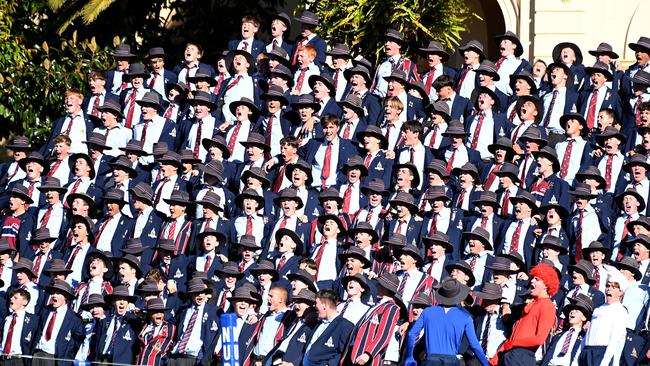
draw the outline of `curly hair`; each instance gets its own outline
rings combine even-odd
[[[557,292],[559,287],[559,279],[557,273],[554,268],[547,264],[539,264],[530,270],[531,277],[536,277],[544,283],[547,287],[548,292],[550,296],[554,296]]]

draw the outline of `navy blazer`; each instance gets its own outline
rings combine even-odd
[[[202,344],[196,362],[200,363],[205,356],[209,354],[210,349],[209,345],[213,343],[220,333],[220,320],[217,314],[217,307],[209,304],[205,304],[201,318],[202,325],[201,330],[201,337]],[[188,307],[180,312],[180,316],[178,317],[177,328],[175,343],[179,342],[183,336],[185,319],[192,310],[192,307]]]
[[[114,232],[112,237],[110,237],[111,248],[111,252],[114,257],[120,257],[122,253],[121,254],[121,249],[125,246],[126,240],[132,236],[132,231],[135,224],[135,220],[128,217],[123,214],[120,217],[118,224]],[[101,220],[97,223],[96,228],[95,236],[97,235],[108,218],[106,218]],[[110,239],[102,233],[101,241],[105,241]]]
[[[610,245],[610,229],[612,229],[608,214],[609,212],[604,211],[597,207],[594,207],[596,213],[598,218],[601,233],[597,240],[604,244],[608,248]],[[569,237],[569,241],[573,244],[570,249],[571,257],[575,256],[575,246],[577,239],[577,233],[572,224],[573,218],[578,215],[578,211],[576,209],[570,216],[567,220],[567,234]],[[583,248],[584,248],[590,244],[582,242]],[[590,228],[589,230],[598,230],[595,228]]]
[[[368,174],[365,179],[369,181],[376,178],[383,181],[386,188],[390,186],[392,177],[394,160],[386,158],[386,154],[384,150],[379,150],[370,163],[368,169]],[[363,157],[365,161],[365,154]]]
[[[85,337],[84,332],[84,328],[80,317],[68,308],[58,333],[56,334],[55,349],[54,357],[61,359],[74,359],[76,353]],[[41,313],[38,330],[33,338],[35,346],[38,343],[46,329],[48,318],[53,309],[47,308]],[[60,362],[59,365],[66,365],[71,363]]]
[[[524,236],[523,245],[524,260],[527,266],[533,263],[533,258],[535,238],[534,232],[539,226],[530,224],[528,230],[524,233],[520,233]],[[502,229],[503,234],[501,239],[499,243],[495,245],[495,249],[494,253],[497,255],[504,253],[505,236],[509,227],[513,225],[516,227],[519,221],[515,219],[507,220]]]
[[[541,366],[548,366],[552,358],[556,348],[559,347],[561,348],[564,344],[558,345],[559,340],[563,335],[569,331],[567,330],[559,334],[554,337],[548,349],[547,349],[541,362]],[[571,350],[571,354],[570,358],[572,361],[575,357],[582,344],[582,339],[585,333],[584,330],[580,330],[575,342]]]
[[[422,99],[415,97],[410,94],[407,95],[406,115],[407,120],[422,120],[427,117],[422,100]],[[383,121],[385,119],[384,115],[385,113],[382,108],[380,111],[380,116],[379,121]]]
[[[63,255],[60,251],[54,250],[49,250],[47,257],[43,259],[44,261],[43,268],[40,275],[37,280],[38,285],[43,287],[49,285],[51,282],[51,278],[44,271],[51,267],[51,263],[53,259],[62,259]],[[36,254],[39,250],[35,251],[31,251],[31,253],[25,257],[34,262],[36,258]]]
[[[407,244],[412,244],[417,246],[420,242],[421,233],[422,227],[424,221],[417,216],[412,215],[409,220],[406,234]],[[388,227],[385,231],[385,239],[388,239],[396,229],[398,225],[398,220],[396,216],[394,216],[393,219],[384,224]]]
[[[309,339],[308,344],[312,343],[311,347],[306,356],[310,365],[317,366],[330,366],[339,364],[342,355],[347,345],[349,337],[355,326],[349,321],[341,316],[336,316],[322,334],[316,340]]]
[[[482,160],[479,151],[466,147],[469,162],[473,164],[477,167],[481,165]],[[434,156],[438,159],[442,160],[447,162],[445,155],[447,151],[452,151],[453,149],[451,144],[442,146],[444,145],[440,144],[442,145],[434,152]]]
[[[541,206],[548,205],[551,201],[555,201],[563,207],[568,211],[572,210],[571,209],[571,198],[569,194],[569,186],[567,182],[556,175],[558,174],[551,174],[547,179],[549,183],[548,189],[544,193],[541,197],[537,194],[533,193],[540,202],[541,202]],[[528,186],[529,189],[538,180],[533,180],[531,186]]]
[[[21,355],[30,355],[33,350],[33,346],[39,339],[35,339],[35,335],[38,331],[39,325],[39,319],[37,315],[32,314],[25,312],[25,317],[24,321],[22,325],[22,330],[20,338]],[[6,323],[7,320],[4,316],[1,321],[2,321],[2,325],[0,331],[4,330],[5,324],[8,328],[12,320],[9,318],[9,324]],[[4,333],[0,333],[0,340],[1,338]]]
[[[450,113],[452,118],[458,120],[467,118],[472,112],[473,107],[469,99],[461,96],[457,94],[455,94]]]
[[[66,116],[62,116],[55,120],[50,135],[46,141],[41,147],[39,151],[46,159],[50,156],[54,147],[54,140],[57,136],[61,134],[64,122],[65,122]],[[86,140],[88,139],[94,127],[92,122],[89,116],[87,116],[82,110],[82,116],[84,120],[86,128]]]
[[[264,115],[260,115],[257,120],[252,129],[252,130],[257,132],[266,137],[268,126],[265,126],[265,120],[269,118],[268,112]],[[283,136],[288,136],[291,132],[291,127],[292,123],[290,119],[287,118],[287,112],[283,111],[280,114],[280,124]]]
[[[177,133],[175,146],[177,151],[181,149],[190,149],[189,141],[190,137],[191,129],[194,124],[198,123],[197,119],[194,117],[190,119],[185,119],[179,122],[177,128]],[[202,129],[201,134],[201,138],[209,138],[215,135],[220,132],[219,128],[219,122],[215,120],[214,127],[212,131]]]
[[[169,266],[169,273],[166,272],[166,267],[163,263],[162,259],[158,257],[155,267],[159,268],[165,276],[167,280],[175,280],[179,294],[184,294],[186,290],[187,286],[187,282],[192,272],[188,272],[190,257],[181,254],[171,258]]]
[[[257,39],[253,39],[252,45],[247,46],[250,47],[250,51],[248,51],[252,56],[255,61],[258,55],[264,51],[265,45],[263,41]],[[233,39],[228,42],[227,49],[230,51],[237,50],[239,43],[243,40]],[[250,65],[253,66],[255,65]]]
[[[209,64],[201,62],[198,63],[198,68],[202,69],[206,69],[209,70],[211,77],[217,76],[216,75],[216,73],[213,67]],[[180,75],[181,70],[188,67],[184,60],[181,64],[175,66],[172,72],[177,75]]]
[[[141,234],[138,238],[141,240],[144,251],[141,256],[141,262],[144,267],[145,263],[148,268],[152,260],[156,244],[158,239],[161,234],[161,229],[164,218],[161,213],[153,209],[147,218]],[[143,267],[143,272],[145,272]]]
[[[464,249],[462,246],[463,240],[462,241],[463,222],[464,216],[463,211],[453,207],[451,209],[450,220],[446,234],[448,235],[449,241],[453,247],[453,251],[449,254],[454,261],[458,260],[462,257],[462,253]],[[423,238],[429,236],[430,226],[432,218],[433,212],[431,211],[426,214],[422,223],[420,237]],[[423,249],[423,244],[418,244],[419,248]],[[438,221],[438,225],[442,224]]]
[[[81,280],[81,282],[86,282],[91,277],[88,270],[90,262],[89,261],[89,255],[99,251],[90,243],[89,247],[84,258]],[[64,252],[63,259],[66,264],[69,260],[76,247],[77,246],[69,246],[71,247],[64,248]],[[74,287],[79,284],[73,284],[73,288]],[[62,235],[66,235],[63,232]]]
[[[280,355],[276,355],[277,350],[281,343],[280,343],[269,352],[262,363],[264,365],[270,364],[273,359],[279,356],[282,361],[291,363],[294,365],[300,365],[305,354],[305,351],[308,344],[306,340],[310,339],[312,334],[315,329],[315,325],[305,322],[300,325],[298,329],[289,341],[285,352]]]
[[[492,143],[496,142],[501,135],[507,135],[510,128],[508,126],[508,121],[506,117],[503,113],[497,111],[493,111],[492,115],[493,123],[493,127],[492,131],[488,131],[482,128],[481,133],[483,134],[492,132]],[[465,132],[470,133],[476,128],[475,126],[478,122],[477,114],[473,114],[464,121]],[[468,142],[472,142],[471,141],[468,137]]]
[[[139,344],[138,335],[139,324],[137,319],[128,312],[121,318],[121,325],[116,336],[114,346],[112,350],[112,357],[110,360],[115,363],[133,364],[138,350],[137,348]],[[98,357],[102,356],[106,343],[112,340],[107,338],[107,334],[110,330],[111,322],[115,317],[115,315],[111,315],[99,321],[96,336],[96,348],[95,353]]]
[[[318,35],[316,35],[306,43],[315,47],[317,52],[316,57],[314,61],[319,68],[320,69],[326,66],[326,58],[327,44],[325,40]],[[296,48],[294,52],[298,52],[298,48]]]
[[[595,117],[597,120],[597,115],[600,109],[606,108],[610,108],[614,110],[615,114],[615,119],[620,121],[623,115],[622,108],[622,103],[619,95],[610,88],[606,86],[606,91],[605,96],[599,110],[594,113],[596,113]],[[580,114],[584,116],[586,114],[589,103],[589,99],[593,90],[593,86],[583,90],[579,96],[578,103],[577,107]]]
[[[501,237],[503,233],[503,229],[507,221],[499,216],[495,212],[492,218],[492,232],[493,240],[492,245],[494,246],[501,241]],[[464,223],[463,225],[464,231],[471,232],[476,222],[479,221],[479,226],[483,216],[477,215],[471,215],[473,216],[468,216],[464,219]],[[461,249],[464,250],[464,248]]]
[[[310,165],[314,165],[316,163],[320,164],[323,162],[317,162],[315,158],[319,148],[325,143],[325,138],[321,139],[312,139],[305,145],[299,148],[298,152],[300,157]],[[337,167],[336,169],[339,175],[343,175],[342,170],[344,164],[348,161],[349,157],[357,154],[357,150],[353,144],[348,140],[339,139],[339,146]],[[320,179],[320,177],[313,177],[316,179]]]
[[[341,109],[333,98],[330,98],[323,108],[319,110],[318,115],[322,117],[328,114],[334,115],[338,117],[340,120],[342,117],[343,113],[342,109]]]

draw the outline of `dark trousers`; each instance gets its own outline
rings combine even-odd
[[[502,353],[499,358],[499,365],[506,366],[536,366],[535,352],[525,348],[514,348],[509,351]]]
[[[22,358],[18,356],[19,357],[7,358],[0,358],[0,366],[23,366],[24,364],[23,360]]]
[[[579,366],[584,366],[599,365],[601,362],[606,351],[607,346],[586,346],[582,351],[579,357]],[[609,365],[612,365],[612,361],[610,361]]]
[[[33,356],[32,362],[32,366],[56,366],[56,362],[54,359],[54,355],[40,351],[36,351]]]
[[[426,359],[422,362],[422,366],[460,366],[460,360],[455,356],[450,355],[434,354],[429,354]]]
[[[168,358],[167,366],[194,366],[196,363],[196,357],[192,357],[179,355],[171,355],[169,359]]]

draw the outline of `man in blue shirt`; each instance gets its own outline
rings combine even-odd
[[[475,353],[477,360],[484,366],[488,366],[488,362],[476,336],[472,316],[458,305],[467,298],[470,289],[456,280],[451,278],[445,281],[434,296],[438,305],[426,308],[408,333],[407,354],[405,366],[414,366],[418,364],[413,357],[413,348],[421,330],[424,329],[424,336],[426,341],[427,359],[423,362],[423,366],[437,365],[446,366],[459,366],[458,349],[464,335],[466,335],[471,348]]]

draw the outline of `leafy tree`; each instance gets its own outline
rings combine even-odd
[[[437,40],[449,48],[458,44],[462,32],[467,30],[467,24],[473,17],[477,17],[472,11],[465,0],[316,0],[314,10],[321,17],[320,34],[326,34],[329,39],[344,43],[357,53],[378,59],[382,51],[384,34],[388,28],[393,28],[402,32],[407,42],[407,47],[412,52],[425,45],[431,40]],[[300,7],[303,8],[314,0],[301,0]]]

